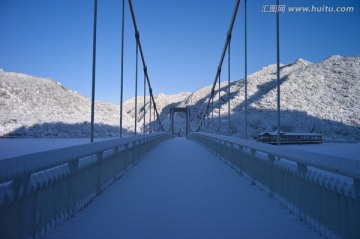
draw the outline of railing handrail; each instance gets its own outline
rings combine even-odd
[[[269,155],[277,156],[291,161],[313,167],[345,176],[355,179],[360,180],[360,159],[358,160],[350,158],[341,157],[329,155],[297,149],[291,148],[285,148],[273,145],[257,142],[226,136],[209,134],[207,133],[192,133],[195,134],[202,135],[227,142],[265,153]]]
[[[0,161],[0,184],[23,176],[24,175],[28,175],[65,164],[89,156],[108,150],[144,140],[150,139],[168,133],[153,133],[155,134],[139,135],[137,136],[103,141],[79,145],[57,149],[18,156],[2,159]]]
[[[198,142],[220,157],[231,167],[242,175],[250,179],[253,185],[257,185],[268,193],[303,221],[319,232],[327,238],[360,238],[360,230],[358,226],[360,217],[359,205],[360,201],[360,160],[346,158],[327,155],[295,149],[287,148],[223,136],[199,133],[193,133],[188,136]]]

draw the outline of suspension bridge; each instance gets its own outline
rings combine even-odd
[[[140,53],[144,75],[144,95],[150,94],[150,120],[146,123],[145,108],[143,114],[143,132],[137,132],[138,115],[135,116],[135,136],[122,137],[122,96],[120,107],[120,138],[94,143],[94,118],[97,0],[94,0],[94,41],[93,58],[91,143],[0,160],[0,234],[2,238],[322,238],[360,238],[360,161],[262,144],[245,139],[210,133],[220,129],[220,116],[217,123],[214,114],[214,101],[221,94],[216,95],[216,86],[220,88],[222,67],[227,52],[230,61],[230,45],[233,28],[241,0],[237,0],[213,84],[203,110],[197,113],[195,122],[191,122],[189,107],[170,109],[170,127],[165,129],[157,108],[141,43],[132,2],[128,0],[135,33],[136,49],[136,71],[135,84],[138,85],[138,54]],[[174,113],[184,113],[186,120],[186,138],[174,138]],[[280,130],[279,17],[277,12],[278,118],[278,130]],[[123,0],[122,31],[124,37],[124,18],[125,0]],[[230,94],[230,63],[228,70],[228,94]],[[135,110],[137,115],[137,86],[135,87]],[[122,43],[121,79],[123,77],[123,47]],[[247,110],[247,94],[245,86],[245,111]],[[245,0],[245,23],[244,27],[246,39],[246,4]],[[230,103],[228,109],[228,121],[230,126]],[[245,60],[245,85],[247,64]],[[124,87],[121,80],[121,96]],[[247,128],[247,119],[243,124]],[[247,55],[245,43],[245,59]]]

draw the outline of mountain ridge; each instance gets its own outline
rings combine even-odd
[[[281,66],[281,120],[282,130],[297,132],[320,132],[329,140],[360,140],[360,96],[356,93],[360,91],[360,56],[354,57],[332,56],[320,62],[312,63],[300,58],[293,63]],[[90,100],[74,91],[64,87],[59,83],[51,79],[31,76],[22,73],[6,72],[2,70],[0,74],[0,105],[2,113],[0,117],[0,136],[57,137],[88,137],[90,130]],[[273,130],[276,126],[276,64],[271,64],[248,76],[248,134],[255,137],[260,131]],[[244,78],[237,81],[232,81],[229,95],[227,81],[220,84],[220,102],[218,98],[218,88],[215,89],[214,108],[210,114],[214,116],[214,131],[239,137],[245,137],[244,112]],[[211,86],[209,85],[194,92],[183,92],[172,95],[168,95],[161,93],[154,97],[165,129],[170,125],[169,114],[171,106],[180,107],[190,106],[193,125],[195,127],[204,111],[209,97]],[[119,115],[119,105],[98,101],[95,106],[95,137],[112,137],[118,135]],[[135,104],[135,98],[130,98],[123,103],[123,127],[126,134],[133,134],[134,130]],[[138,117],[137,132],[143,132],[143,96],[139,96],[138,101]],[[176,128],[176,133],[180,135],[185,131],[185,115],[177,114],[175,118]],[[227,115],[227,108],[230,100],[231,110],[231,124],[229,130]],[[147,96],[145,110],[148,124],[149,120],[149,96]],[[220,103],[220,130],[217,123],[219,115],[218,109]],[[66,128],[70,125],[77,125],[73,127]]]

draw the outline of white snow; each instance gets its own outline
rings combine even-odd
[[[193,141],[188,141],[182,138],[176,138],[164,142],[154,149],[134,167],[96,199],[85,209],[74,216],[70,221],[63,224],[49,234],[47,238],[152,238],[158,239],[165,238],[276,238],[321,238],[316,232],[301,222],[278,203],[238,174],[227,165]]]
[[[281,67],[281,130],[289,132],[305,132],[322,133],[325,141],[360,141],[360,135],[360,66],[360,56],[351,57],[333,56],[318,63],[311,63],[302,59]],[[90,130],[90,100],[50,79],[35,77],[23,74],[0,71],[0,136],[61,137],[88,137]],[[248,76],[248,136],[254,136],[263,131],[273,130],[277,127],[276,112],[276,65],[269,65]],[[165,128],[169,126],[169,114],[171,106],[177,106],[181,107],[190,106],[191,113],[190,117],[194,128],[197,125],[206,105],[210,92],[211,86],[207,86],[192,93],[185,92],[173,95],[158,94],[155,98],[156,104]],[[229,101],[231,106],[231,123],[230,128],[231,134],[237,137],[244,137],[244,79],[231,82],[231,93],[229,98],[227,82],[223,81],[221,85],[220,115],[222,119],[220,132],[228,134],[229,129],[227,118],[227,106]],[[119,119],[119,105],[111,104],[104,102],[97,102],[95,108],[95,136],[100,137],[113,137],[118,135]],[[123,103],[123,120],[124,134],[130,134],[134,131],[135,101],[133,97]],[[184,114],[176,114],[175,119],[175,133],[185,132]],[[138,97],[138,133],[143,129],[143,97]],[[218,110],[218,90],[216,86],[214,100],[215,132],[219,131],[217,124]],[[149,96],[147,96],[145,109],[147,126],[149,121]]]
[[[0,138],[0,160],[6,158],[14,157],[33,153],[45,151],[73,146],[83,144],[90,143],[90,138],[12,138]],[[112,139],[114,138],[95,138],[94,140],[95,142]]]
[[[360,143],[324,143],[322,144],[317,144],[295,145],[283,145],[280,147],[291,148],[300,149],[306,151],[314,152],[329,155],[345,158],[360,160]]]
[[[1,108],[0,121],[0,136],[21,137],[89,137],[90,131],[91,101],[87,98],[70,89],[65,88],[60,83],[48,78],[41,78],[19,73],[0,71],[0,104]],[[105,102],[97,101],[95,105],[95,137],[116,137],[119,133],[120,111],[120,105],[112,104]],[[134,109],[135,99],[131,98],[123,103],[123,122],[124,134],[131,135],[134,130],[134,118],[135,114]],[[160,114],[163,108],[170,109],[171,104],[177,103],[182,101],[191,94],[186,92],[174,95],[159,94],[155,98]],[[138,99],[138,125],[137,132],[141,132],[143,126],[142,122],[143,116],[143,98],[141,95]],[[150,115],[150,99],[148,95],[146,98],[146,122],[149,123]]]

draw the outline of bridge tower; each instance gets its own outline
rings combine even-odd
[[[173,137],[174,135],[174,117],[175,113],[179,112],[181,113],[185,113],[186,123],[186,137],[190,132],[190,121],[189,123],[190,117],[190,111],[188,106],[184,107],[172,107],[170,111],[170,121],[171,119],[170,130],[169,130],[171,133]]]

